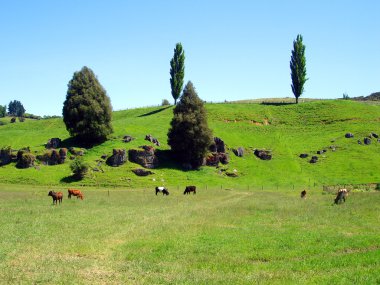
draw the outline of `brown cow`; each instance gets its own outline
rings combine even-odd
[[[60,205],[62,202],[63,197],[63,193],[61,192],[59,192],[49,191],[48,196],[51,196],[53,200],[53,204],[55,203],[57,206],[58,200]]]
[[[72,189],[68,189],[68,198],[71,199],[71,196],[76,196],[78,200],[79,197],[82,201],[84,197],[82,192],[80,190]]]

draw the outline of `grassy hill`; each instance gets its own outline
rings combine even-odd
[[[131,170],[141,166],[129,162],[120,167],[114,168],[102,164],[103,172],[91,172],[83,181],[73,182],[69,179],[70,175],[69,161],[62,165],[25,169],[17,169],[13,163],[0,168],[1,183],[10,184],[57,185],[113,186],[132,187],[149,187],[159,184],[181,188],[185,185],[194,184],[210,187],[261,189],[280,186],[289,188],[296,187],[312,187],[327,184],[343,184],[380,182],[379,162],[380,158],[380,143],[372,139],[372,145],[360,145],[356,142],[373,132],[380,133],[380,106],[346,100],[308,101],[300,104],[254,104],[244,103],[206,104],[209,125],[214,135],[223,139],[228,148],[245,147],[245,157],[239,158],[229,151],[230,163],[218,169],[211,167],[204,167],[196,171],[183,171],[174,162],[162,159],[160,167],[153,170],[154,174],[146,177],[138,177]],[[172,107],[151,107],[114,112],[113,117],[114,134],[107,142],[86,150],[84,158],[93,167],[97,167],[97,162],[103,154],[111,155],[113,148],[135,148],[150,143],[144,140],[146,134],[151,134],[161,142],[159,149],[164,156],[169,148],[166,143],[169,124],[172,117]],[[61,119],[31,120],[9,124],[9,118],[0,119],[7,124],[0,126],[0,147],[9,145],[15,149],[29,146],[33,152],[42,153],[48,138],[58,137],[64,140],[65,146],[73,146]],[[256,148],[264,148],[272,151],[273,157],[272,161],[262,161],[255,157],[252,150]],[[309,159],[298,158],[300,153],[315,155],[317,150],[327,149],[326,154],[319,155],[319,161],[315,164],[309,163]],[[228,177],[221,169],[228,171],[236,170],[239,176],[235,178]],[[128,134],[136,139],[129,143],[122,143],[122,137]],[[347,132],[352,132],[356,137],[348,140],[343,136]],[[335,146],[336,152],[331,151],[330,146]]]

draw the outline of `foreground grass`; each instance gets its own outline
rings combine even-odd
[[[332,206],[333,196],[316,191],[310,193],[306,200],[300,200],[298,191],[267,191],[253,192],[234,190],[200,189],[198,195],[182,196],[183,189],[170,189],[169,197],[155,196],[152,189],[131,190],[115,189],[84,189],[85,200],[69,200],[65,197],[62,206],[53,206],[47,194],[49,188],[34,188],[19,186],[0,186],[0,283],[5,284],[220,284],[250,284],[254,283],[285,284],[375,284],[380,282],[380,196],[380,192],[352,193],[345,204]]]

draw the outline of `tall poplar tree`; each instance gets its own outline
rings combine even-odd
[[[75,72],[72,79],[68,82],[68,89],[63,108],[63,119],[67,129],[71,136],[78,138],[80,141],[88,143],[105,141],[108,134],[113,132],[111,123],[112,109],[110,99],[107,95],[105,90],[99,82],[93,71],[87,67],[83,67],[79,72]]]
[[[290,64],[291,73],[292,85],[291,85],[293,93],[296,99],[296,104],[298,104],[298,99],[302,94],[304,90],[304,85],[307,80],[306,75],[306,65],[305,50],[305,46],[303,43],[303,39],[302,35],[297,35],[296,41],[293,41],[293,47]]]
[[[174,104],[176,104],[177,100],[180,96],[183,87],[184,79],[184,74],[185,64],[184,66],[185,56],[184,51],[182,47],[181,43],[177,43],[175,48],[173,57],[170,62],[170,67],[171,65],[170,72],[171,77],[170,80],[172,97],[174,98]]]
[[[175,158],[180,162],[185,164],[189,164],[195,169],[202,165],[205,157],[212,142],[212,133],[207,124],[207,117],[203,102],[198,96],[192,83],[189,81],[185,87],[179,102],[173,110],[173,114],[174,114],[168,134],[168,143]]]

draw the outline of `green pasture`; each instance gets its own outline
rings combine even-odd
[[[91,171],[83,181],[72,181],[69,160],[64,165],[52,166],[38,165],[30,169],[17,169],[14,163],[0,167],[1,182],[6,184],[53,185],[81,185],[97,187],[121,186],[130,189],[161,184],[183,186],[187,184],[217,185],[230,188],[243,187],[247,189],[273,187],[311,187],[325,185],[369,183],[380,182],[379,162],[380,158],[380,144],[375,140],[368,146],[358,144],[357,139],[362,140],[372,132],[380,133],[380,105],[343,100],[324,100],[303,102],[297,105],[268,100],[267,104],[245,103],[206,104],[209,125],[214,135],[223,139],[226,143],[231,162],[218,168],[203,167],[199,170],[184,172],[178,164],[170,158],[167,142],[167,134],[172,116],[172,107],[162,107],[140,108],[114,112],[113,117],[114,132],[106,143],[86,149],[84,159],[93,168],[98,168],[99,160],[102,154],[112,155],[112,148],[134,148],[151,143],[144,140],[146,134],[151,134],[161,142],[161,146],[157,148],[161,166],[153,170],[154,174],[147,177],[137,177],[131,170],[141,167],[135,163],[129,162],[118,168],[109,167],[103,163],[99,172]],[[9,145],[15,150],[29,146],[34,154],[42,153],[49,138],[58,137],[64,141],[63,147],[78,146],[71,140],[61,119],[32,120],[28,119],[24,122],[9,123],[9,118],[3,118],[4,125],[0,126],[0,148]],[[271,150],[274,158],[270,161],[261,161],[252,154],[255,148]],[[307,153],[311,156],[321,149],[328,150],[322,155],[318,155],[319,161],[315,164],[310,164],[308,159],[299,159],[299,153]],[[245,151],[244,157],[240,158],[233,155],[232,148],[244,147]],[[131,135],[136,139],[127,144],[122,142],[123,135]],[[344,138],[345,132],[352,132],[356,136],[352,139]],[[237,172],[238,178],[227,177],[226,172]],[[335,152],[331,151],[330,146],[335,147]]]
[[[380,192],[351,192],[345,204],[332,205],[334,196],[318,190],[309,191],[307,200],[299,199],[299,190],[286,189],[262,191],[249,191],[236,189],[200,188],[197,194],[184,196],[181,189],[169,188],[170,196],[155,195],[153,187],[130,190],[122,188],[81,188],[86,196],[84,200],[67,200],[67,188],[57,187],[52,189],[64,191],[63,204],[52,206],[52,199],[46,195],[51,188],[42,186],[0,185],[0,284],[380,284]]]

